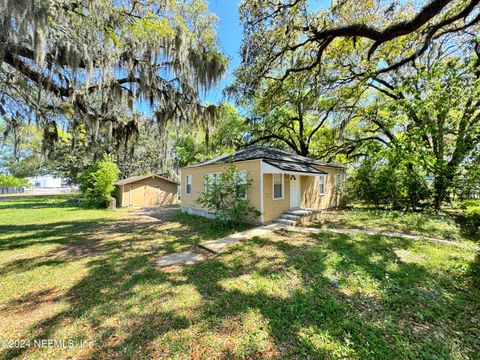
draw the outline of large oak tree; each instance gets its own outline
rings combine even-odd
[[[106,128],[110,136],[129,140],[138,128],[132,111],[137,106],[151,111],[162,130],[168,121],[210,121],[215,115],[214,106],[205,106],[200,103],[200,94],[215,84],[224,72],[227,61],[218,50],[215,29],[216,18],[210,13],[204,0],[120,0],[69,0],[35,0],[29,1],[1,0],[0,8],[0,115],[7,124],[7,128],[12,134],[15,123],[34,120],[44,129],[45,150],[51,148],[58,135],[58,125],[62,126],[72,132],[74,141],[76,131],[86,131],[93,145],[100,127]]]
[[[321,9],[317,1],[307,0],[270,1],[244,0],[241,5],[240,12],[244,28],[244,40],[242,46],[242,64],[236,75],[240,81],[237,90],[247,95],[255,92],[265,79],[273,79],[283,81],[294,73],[323,74],[334,66],[334,71],[328,74],[343,83],[367,77],[388,73],[410,64],[425,53],[431,45],[454,38],[475,36],[480,20],[480,0],[444,0],[410,1],[405,2],[374,0],[364,1],[344,0],[334,1],[329,9]]]

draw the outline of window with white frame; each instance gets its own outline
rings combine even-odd
[[[273,174],[273,199],[283,199],[284,197],[284,178],[283,174]]]
[[[342,176],[341,174],[337,174],[336,177],[336,184],[337,192],[340,193],[343,191],[343,181]]]
[[[319,195],[325,195],[326,191],[326,175],[320,175],[319,178]]]
[[[186,181],[185,194],[187,195],[191,195],[192,193],[192,176],[190,175],[186,175]]]
[[[247,197],[247,191],[245,184],[247,184],[247,171],[245,170],[239,170],[237,173],[237,177],[236,181],[237,185],[237,194],[239,198],[246,199]]]

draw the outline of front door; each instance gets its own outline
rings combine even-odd
[[[290,177],[290,208],[299,208],[300,206],[300,177],[296,175]]]

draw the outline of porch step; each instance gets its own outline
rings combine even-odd
[[[284,214],[291,215],[299,216],[300,217],[310,215],[314,212],[312,210],[302,209],[295,209],[293,210],[289,210],[284,212]]]
[[[286,213],[285,213],[281,215],[281,218],[284,219],[288,220],[297,221],[301,220],[301,216],[297,215],[293,215]]]
[[[273,221],[276,223],[278,223],[284,225],[291,226],[295,226],[297,225],[297,221],[289,220],[281,218],[279,218]]]
[[[301,223],[304,218],[307,217],[310,219],[310,215],[316,214],[322,211],[318,209],[293,209],[284,212],[281,216],[274,221],[274,222],[279,224],[291,226],[295,226]]]

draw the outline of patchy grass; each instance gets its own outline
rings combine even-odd
[[[269,238],[255,238],[221,255],[185,268],[158,269],[152,263],[158,256],[191,247],[204,239],[225,235],[226,230],[212,229],[209,220],[174,213],[171,218],[163,221],[141,218],[133,220],[125,213],[82,209],[72,204],[67,196],[50,201],[20,199],[0,203],[0,332],[2,339],[68,339],[93,341],[93,347],[0,349],[0,358],[114,358],[343,358],[362,359],[393,358],[435,358],[474,359],[480,352],[480,301],[479,260],[471,250],[379,236],[352,236],[326,233],[312,236],[278,231]]]
[[[391,232],[399,232],[430,237],[447,239],[452,240],[465,240],[464,234],[462,229],[457,222],[454,215],[448,214],[438,215],[423,213],[381,210],[353,209],[326,212],[322,218],[314,225],[321,227],[339,227],[361,229]]]

